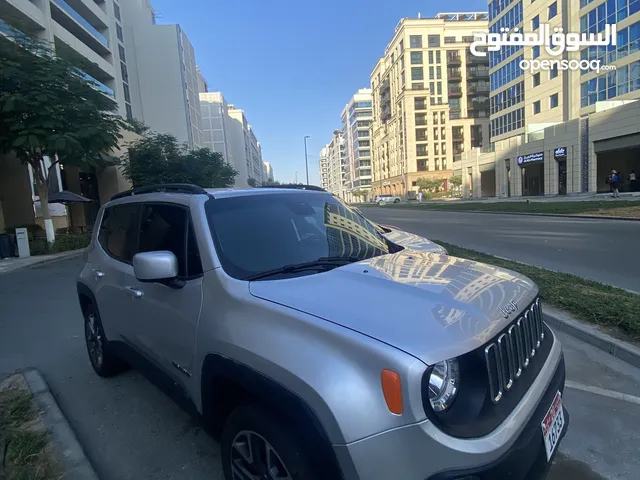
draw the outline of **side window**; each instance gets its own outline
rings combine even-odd
[[[203,273],[194,233],[186,208],[178,206],[162,204],[148,204],[143,207],[140,228],[139,252],[144,252],[166,250],[175,254],[178,260],[178,272],[180,277],[194,276]]]
[[[100,228],[98,239],[100,244],[107,253],[116,259],[123,262],[131,263],[133,257],[137,251],[137,225],[139,210],[138,205],[133,204],[110,207],[105,210]]]

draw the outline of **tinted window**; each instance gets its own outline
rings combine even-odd
[[[180,278],[201,274],[202,269],[199,255],[187,209],[179,206],[162,204],[148,204],[143,206],[140,227],[139,251],[143,252],[167,250],[175,254],[178,260]],[[187,250],[187,243],[191,248]],[[187,232],[190,232],[188,240]]]
[[[209,200],[206,205],[207,213],[215,245],[223,267],[228,274],[236,278],[241,278],[289,265],[313,261],[323,257],[339,257],[363,259],[381,255],[389,252],[387,245],[374,226],[330,194],[311,192],[287,192],[261,195],[255,195]]]
[[[137,225],[139,210],[138,205],[122,205],[108,208],[105,210],[99,232],[99,241],[106,252],[116,259],[121,261],[130,263],[137,250]]]

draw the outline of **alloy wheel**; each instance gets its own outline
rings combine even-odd
[[[95,367],[99,369],[101,367],[103,359],[103,337],[100,326],[94,314],[88,314],[85,326],[85,331],[86,341],[91,361]]]
[[[233,480],[293,480],[280,456],[269,442],[265,438],[253,431],[244,430],[238,433],[233,440],[230,455],[232,476]]]

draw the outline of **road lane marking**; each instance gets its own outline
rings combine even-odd
[[[570,381],[566,381],[565,384],[566,387],[599,395],[624,401],[635,404],[640,405],[640,397],[635,396],[611,390],[604,389],[599,387],[586,385],[576,382]]]

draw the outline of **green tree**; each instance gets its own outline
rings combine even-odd
[[[264,184],[264,185],[269,186],[274,186],[281,185],[281,182],[280,182],[276,180],[267,180]]]
[[[126,128],[130,131],[139,135],[144,136],[150,133],[150,128],[143,122],[135,118],[131,118],[126,121]]]
[[[258,184],[257,180],[251,177],[250,176],[247,180],[247,184],[251,187],[255,187],[254,188],[258,186]]]
[[[28,37],[14,30],[7,36],[0,36],[0,153],[14,153],[23,162],[32,167],[47,234],[47,241],[53,242],[55,237],[48,204],[49,179],[56,177],[57,163],[72,164],[80,167],[105,165],[104,154],[117,147],[124,121],[114,113],[118,106],[113,100],[98,90],[100,86],[85,75],[76,65],[54,55],[50,44]]]
[[[366,193],[364,190],[358,189],[351,192],[352,195],[355,199],[360,200],[364,197],[366,197]]]
[[[442,179],[428,178],[421,177],[416,180],[417,186],[422,190],[427,191],[425,192],[431,193],[441,187],[443,182]]]
[[[238,172],[225,162],[221,154],[206,148],[190,150],[184,145],[180,145],[175,137],[169,134],[162,134],[152,133],[140,139],[129,147],[129,152],[123,158],[121,162],[123,174],[135,187],[171,183],[188,183],[210,188],[228,187],[233,185]]]
[[[449,183],[450,183],[456,188],[460,187],[462,184],[462,176],[460,175],[456,175],[449,178]]]

